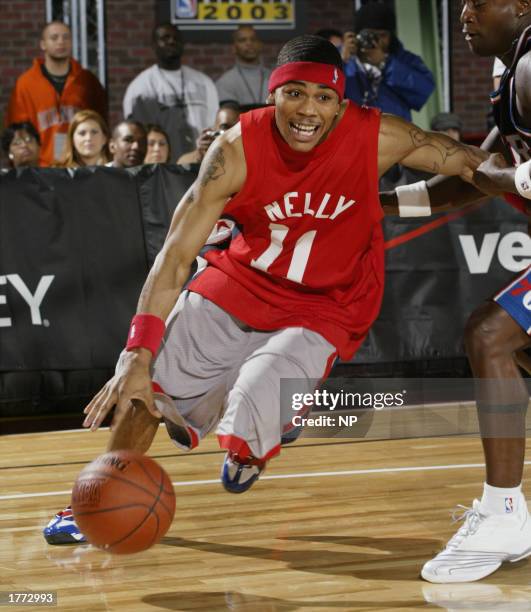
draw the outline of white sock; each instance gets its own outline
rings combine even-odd
[[[500,514],[504,515],[511,514],[516,511],[523,498],[521,484],[516,487],[508,488],[494,487],[484,482],[484,489],[481,501],[481,506],[482,510],[489,514]]]

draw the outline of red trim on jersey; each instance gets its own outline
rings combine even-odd
[[[270,93],[279,87],[289,82],[296,81],[305,81],[325,85],[334,90],[338,95],[341,102],[344,96],[346,80],[344,72],[339,68],[333,65],[313,62],[292,62],[275,68],[272,72],[269,81],[268,90]]]
[[[335,351],[335,352],[331,354],[327,361],[326,367],[322,377],[321,376],[321,381],[324,381],[328,376],[331,370],[338,355],[337,351]]]
[[[190,450],[192,450],[198,446],[199,442],[199,438],[197,434],[193,428],[189,426],[186,427],[188,433],[190,437],[191,444],[190,445]]]
[[[159,384],[154,381],[152,381],[152,388],[153,392],[160,393],[167,395]]]
[[[224,252],[212,250],[204,255],[210,265],[192,280],[188,289],[200,294],[249,326],[266,331],[292,327],[302,327],[319,333],[335,347],[343,360],[349,360],[361,344],[380,309],[384,283],[384,254],[381,221],[383,215],[378,196],[377,165],[377,150],[380,116],[377,110],[357,106],[349,102],[344,115],[325,140],[308,152],[294,151],[281,137],[275,122],[274,106],[245,113],[241,117],[242,140],[247,168],[247,177],[241,191],[227,202],[224,212],[243,229]],[[281,246],[278,240],[278,232],[284,235]]]
[[[527,215],[527,208],[529,200],[527,200],[521,196],[517,194],[507,192],[503,194],[504,199],[512,206],[521,212]]]
[[[246,441],[239,437],[231,434],[225,434],[221,435],[217,435],[220,448],[227,450],[237,455],[243,461],[254,455],[251,450]],[[280,453],[281,448],[280,443],[274,447],[263,457],[255,458],[259,463],[264,463]]]

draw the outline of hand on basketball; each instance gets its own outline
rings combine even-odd
[[[487,159],[480,164],[474,173],[473,177],[473,181],[476,187],[485,193],[491,195],[497,195],[506,191],[510,192],[514,192],[514,167],[508,165],[504,157],[499,153],[495,153],[490,155]]]
[[[85,408],[83,412],[87,415],[82,425],[95,431],[101,424],[110,411],[115,407],[113,418],[111,424],[111,430],[127,414],[133,403],[143,405],[155,418],[161,418],[161,414],[157,411],[154,401],[149,370],[150,359],[139,353],[131,351],[122,353],[118,362],[115,375],[108,381]]]

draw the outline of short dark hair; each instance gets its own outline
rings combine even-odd
[[[181,33],[178,26],[176,24],[169,22],[164,22],[156,24],[153,28],[151,38],[153,43],[155,43],[157,39],[157,33],[160,28],[165,27],[170,27],[176,30],[179,34],[180,35]]]
[[[343,34],[340,30],[332,28],[323,28],[314,33],[316,34],[315,35],[327,39],[325,40],[330,40],[331,37],[335,36],[341,38],[343,38]]]
[[[13,123],[8,126],[2,134],[1,141],[2,150],[7,154],[11,145],[13,139],[17,131],[21,130],[25,131],[35,139],[40,146],[41,143],[39,133],[31,122],[20,122],[18,123]]]
[[[343,62],[340,54],[335,46],[326,39],[319,36],[309,34],[305,34],[294,38],[287,42],[281,49],[278,56],[277,65],[278,66],[294,62],[312,62],[328,64],[343,70]]]
[[[65,26],[68,30],[72,31],[68,23],[64,23],[66,22],[56,19],[49,22],[44,25],[41,31],[41,40],[42,40],[48,27],[52,26],[53,25],[60,25]]]
[[[149,136],[149,133],[154,132],[160,134],[164,136],[168,145],[168,159],[172,158],[171,157],[171,146],[170,139],[167,133],[164,128],[160,125],[155,123],[150,123],[145,126],[146,136]]]
[[[115,139],[117,136],[118,129],[123,125],[136,126],[147,135],[146,127],[141,122],[131,119],[125,119],[116,124],[112,130],[111,139]]]
[[[240,24],[232,33],[232,40],[234,44],[236,37],[236,36],[239,32],[245,29],[252,29],[256,34],[256,30],[255,27],[251,24]]]
[[[239,112],[241,112],[241,107],[238,101],[231,99],[224,99],[226,100],[221,100],[219,104],[219,109],[226,108]]]

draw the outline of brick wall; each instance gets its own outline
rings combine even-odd
[[[39,44],[40,32],[45,20],[45,2],[40,0],[3,0],[0,22],[0,116],[4,114],[14,84],[18,76],[29,67],[34,57],[40,53]],[[4,125],[2,120],[0,125]]]
[[[112,125],[121,119],[121,104],[127,84],[142,70],[155,62],[150,39],[151,31],[154,25],[156,0],[106,0],[108,89],[110,108],[109,120]],[[0,26],[0,117],[4,112],[17,77],[30,66],[34,57],[40,55],[39,42],[41,29],[45,21],[45,0],[3,0]],[[184,62],[216,78],[234,62],[230,43],[187,43]],[[341,27],[352,22],[352,0],[306,0],[308,31],[312,32],[324,27]],[[266,63],[273,64],[281,44],[268,43],[264,47],[264,58]],[[230,41],[230,32],[226,37]]]
[[[140,71],[154,63],[154,55],[151,49],[150,36],[154,21],[156,1],[107,0],[107,45],[110,103],[110,119],[113,124],[121,118],[121,104],[127,85]],[[233,64],[234,59],[229,42],[221,43],[187,43],[183,63],[202,71],[215,79]],[[307,13],[308,31],[312,32],[324,27],[341,27],[352,22],[352,0],[305,0]],[[281,43],[269,43],[264,45],[264,61],[270,65],[274,63]],[[231,34],[227,32],[227,41],[230,41]],[[122,18],[127,13],[127,19]]]
[[[452,87],[453,111],[461,116],[465,133],[486,133],[486,116],[490,109],[489,94],[492,89],[492,72],[493,58],[481,58],[473,54],[468,47],[464,39],[459,21],[460,3],[451,1],[452,11]]]

